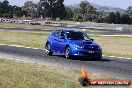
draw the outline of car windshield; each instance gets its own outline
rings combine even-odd
[[[66,32],[67,38],[70,40],[89,40],[90,39],[88,35],[84,33],[80,32]]]

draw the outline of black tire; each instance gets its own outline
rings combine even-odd
[[[70,51],[70,47],[67,47],[65,51],[65,57],[66,59],[70,59],[71,58]]]
[[[102,56],[98,59],[101,61],[103,60]]]
[[[53,52],[51,51],[51,47],[49,43],[47,44],[46,45],[46,54],[50,56],[52,56]]]
[[[100,61],[102,61],[102,55],[101,57],[95,58],[95,60]]]
[[[97,59],[100,61],[102,61],[102,55]]]

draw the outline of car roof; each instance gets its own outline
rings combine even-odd
[[[70,32],[80,32],[82,31],[70,29],[58,29],[58,31]],[[56,29],[55,31],[57,31]]]

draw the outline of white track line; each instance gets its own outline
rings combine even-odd
[[[14,47],[27,48],[36,50],[40,49],[38,50],[46,50],[44,49],[36,48],[28,47],[17,45],[12,45],[4,44],[0,44],[2,46],[10,46]]]
[[[119,36],[124,37],[132,37],[132,35],[98,35],[101,36],[108,36],[117,37],[121,37]]]
[[[23,28],[26,29],[32,29],[30,28]]]
[[[6,28],[14,28],[12,27],[3,27]]]
[[[114,58],[125,59],[132,59],[132,58],[126,58],[122,57],[112,56],[102,55],[104,56],[111,57],[109,58]]]

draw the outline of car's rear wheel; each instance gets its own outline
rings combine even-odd
[[[70,59],[71,58],[70,51],[70,47],[67,47],[65,51],[65,58]]]
[[[47,44],[46,45],[46,54],[50,56],[54,53],[51,51],[51,47],[49,43]]]

